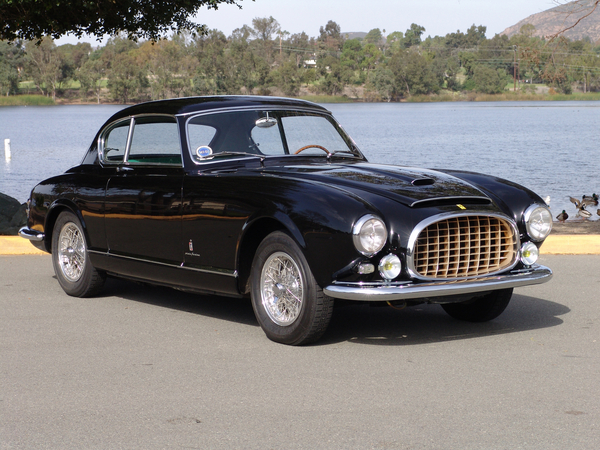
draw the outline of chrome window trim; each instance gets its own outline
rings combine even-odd
[[[220,109],[178,114],[176,117],[185,118],[185,139],[189,154],[193,163],[197,166],[201,167],[207,164],[221,162],[221,160],[216,161],[212,159],[204,161],[198,161],[195,157],[191,146],[189,140],[188,126],[190,121],[197,117],[219,114],[249,111],[286,111],[304,113],[310,113],[313,115],[327,118],[338,131],[350,150],[357,152],[354,156],[358,158],[365,158],[361,151],[360,151],[351,137],[343,128],[330,111],[316,111],[309,107],[304,108],[295,106],[293,107],[288,107],[280,105],[273,106],[269,105],[262,105],[258,106],[253,106],[231,107]],[[271,157],[296,156],[298,155],[266,155],[252,154],[248,153],[248,156],[243,156],[227,159],[228,162],[242,160],[252,157],[267,158]]]
[[[170,114],[154,113],[143,113],[119,119],[105,126],[98,138],[97,145],[98,156],[99,160],[102,165],[116,166],[120,165],[131,166],[146,166],[175,167],[180,168],[184,167],[183,150],[182,145],[181,132],[178,121],[176,116]],[[146,163],[129,162],[128,160],[136,122],[136,119],[147,117],[165,117],[173,120],[177,128],[177,132],[179,137],[179,147],[181,159],[181,164]],[[104,160],[104,150],[105,140],[108,133],[117,126],[128,121],[129,121],[129,127],[124,158],[121,162]]]
[[[424,281],[440,281],[438,282],[457,280],[465,280],[491,276],[512,270],[519,263],[519,250],[521,246],[520,236],[517,225],[513,219],[507,215],[500,213],[492,213],[485,211],[470,210],[472,211],[443,213],[432,216],[425,219],[416,225],[411,233],[407,244],[406,257],[406,264],[408,273],[411,278]],[[514,259],[511,264],[501,270],[488,273],[484,275],[475,275],[467,277],[447,278],[441,278],[423,277],[417,273],[414,267],[414,252],[417,239],[421,232],[430,225],[437,222],[453,218],[467,216],[477,216],[492,217],[504,220],[509,223],[513,231],[515,240],[514,245]]]

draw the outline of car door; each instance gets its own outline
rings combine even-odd
[[[183,175],[180,138],[175,117],[158,115],[131,118],[118,124],[110,130],[105,140],[103,157],[107,163],[116,165],[115,173],[108,181],[105,200],[105,223],[108,247],[110,255],[158,264],[178,266],[182,262],[181,241],[181,202]]]

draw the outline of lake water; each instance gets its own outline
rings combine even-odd
[[[434,168],[438,167],[462,169],[495,175],[525,185],[543,197],[550,196],[553,217],[565,209],[573,219],[577,210],[568,198],[600,193],[600,102],[497,102],[491,103],[440,103],[418,104],[395,103],[385,104],[326,104],[372,163],[373,162]],[[123,107],[110,105],[83,105],[46,107],[0,107],[0,191],[25,203],[32,187],[40,180],[62,172],[79,163],[99,127],[112,114]],[[5,163],[3,141],[7,138],[11,139],[12,160]],[[594,220],[599,219],[593,206]]]

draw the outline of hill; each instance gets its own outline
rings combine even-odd
[[[546,37],[551,36],[573,25],[582,17],[589,12],[595,1],[591,0],[580,0],[570,2],[553,8],[543,12],[532,15],[512,26],[507,28],[501,33],[510,37],[520,31],[521,27],[527,24],[532,24],[535,28],[533,35],[539,37]],[[592,42],[600,42],[600,5],[590,16],[582,20],[573,28],[565,32],[564,36],[572,40],[579,40],[589,37]]]

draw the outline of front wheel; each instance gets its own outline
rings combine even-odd
[[[67,294],[76,297],[88,297],[97,294],[101,289],[106,278],[106,274],[95,269],[90,261],[84,234],[80,221],[73,213],[65,211],[60,214],[55,224],[52,239],[52,259],[55,273],[60,285]]]
[[[443,304],[442,306],[446,313],[456,319],[474,322],[483,322],[491,320],[499,316],[505,310],[509,303],[514,289],[510,288],[490,292],[480,297],[464,302]]]
[[[267,236],[259,246],[253,261],[251,276],[251,295],[253,308],[258,322],[268,338],[276,342],[292,345],[308,344],[317,340],[323,335],[331,319],[333,308],[333,299],[323,294],[322,290],[317,284],[302,252],[293,239],[283,232],[274,232]]]

